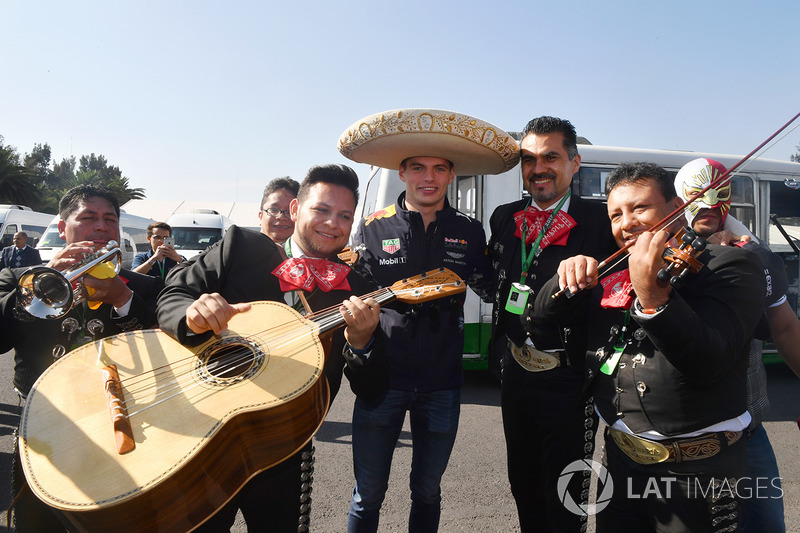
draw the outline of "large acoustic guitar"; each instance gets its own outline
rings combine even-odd
[[[253,475],[282,461],[304,446],[319,428],[327,412],[329,400],[327,381],[322,378],[325,358],[319,336],[345,323],[337,307],[303,316],[287,306],[276,302],[256,302],[250,311],[233,316],[228,331],[199,346],[188,349],[160,330],[145,330],[116,335],[76,349],[49,367],[32,388],[22,415],[19,444],[22,465],[31,489],[42,501],[61,512],[76,529],[90,531],[189,531],[202,523],[229,500]],[[412,304],[465,291],[465,284],[452,272],[443,268],[398,283],[369,295],[382,304],[396,298]]]

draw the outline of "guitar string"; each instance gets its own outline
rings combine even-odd
[[[158,378],[146,384],[144,388],[132,389],[129,385],[126,399],[130,395],[132,408],[136,405],[136,397],[153,387],[161,389],[155,396],[156,401],[128,414],[129,418],[182,394],[190,389],[203,384],[203,381],[196,381],[194,385],[187,387],[181,385],[180,379],[193,373],[196,354],[192,355],[171,365],[165,365],[148,372],[156,376],[170,371],[170,381],[159,383]],[[244,347],[231,350],[225,357],[228,362],[214,364],[213,370],[217,375],[249,366],[253,362],[252,352],[249,348]],[[431,292],[438,291],[450,286],[459,287],[464,284],[452,282],[407,289],[381,289],[362,297],[376,296],[380,298],[383,293],[386,300],[401,295],[410,294],[419,297]],[[341,321],[340,304],[306,315],[306,319],[313,319],[323,331],[329,326]],[[304,338],[308,338],[309,332],[307,327],[291,329],[275,338],[278,344],[272,343],[272,349],[277,350]],[[287,324],[280,324],[252,335],[241,337],[247,341],[272,330],[282,330]],[[171,371],[182,366],[190,367],[174,375]],[[120,381],[126,381],[137,378],[141,379],[145,374],[141,374]],[[182,392],[169,394],[179,388]],[[127,400],[121,404],[127,409]],[[233,380],[232,385],[242,380]],[[166,389],[162,388],[166,385],[172,385]]]

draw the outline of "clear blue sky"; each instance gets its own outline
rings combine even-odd
[[[442,108],[474,115],[509,131],[519,131],[531,117],[547,114],[568,118],[594,144],[745,154],[800,110],[800,1],[572,1],[348,1],[292,2],[124,1],[0,0],[0,135],[23,154],[37,143],[50,143],[55,161],[71,155],[102,154],[150,198],[258,202],[263,186],[273,177],[289,175],[299,180],[315,164],[349,162],[336,151],[336,140],[348,125],[369,114],[402,107]],[[787,160],[800,140],[799,128],[763,157]],[[364,178],[368,167],[351,163]]]

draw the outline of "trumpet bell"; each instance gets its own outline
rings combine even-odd
[[[102,263],[108,261],[114,263],[114,272],[118,274],[120,267],[122,254],[116,241],[110,240],[106,247],[84,258],[82,262],[72,269],[63,273],[48,267],[39,266],[28,269],[20,277],[18,284],[18,296],[17,307],[37,318],[48,319],[57,319],[67,314],[73,305],[82,301],[86,297],[82,280],[84,275],[90,275],[91,270]]]
[[[73,290],[69,281],[57,270],[41,266],[29,268],[21,275],[18,285],[18,304],[27,312],[35,317],[45,319],[56,319],[66,314],[73,305]]]

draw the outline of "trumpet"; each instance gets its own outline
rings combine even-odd
[[[119,272],[122,259],[122,253],[116,241],[110,240],[106,247],[86,256],[79,264],[63,273],[51,268],[42,266],[31,267],[22,274],[18,282],[17,305],[33,317],[47,319],[57,319],[65,315],[76,304],[86,299],[86,293],[82,280],[85,275],[92,275],[91,271],[103,263],[107,263],[113,267],[114,273],[111,277]]]

